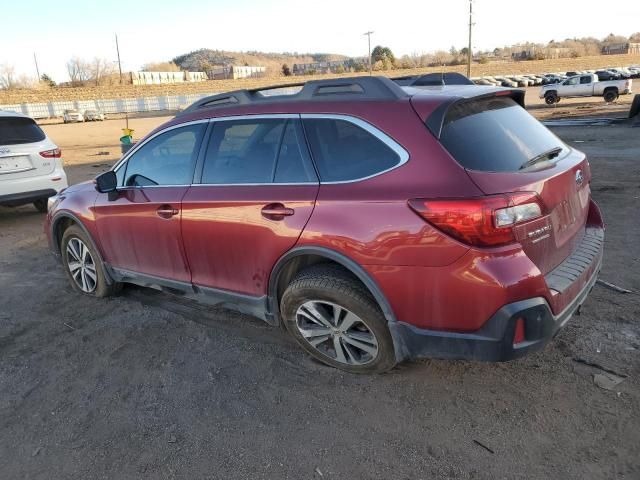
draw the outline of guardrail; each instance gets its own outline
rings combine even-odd
[[[204,93],[168,96],[159,96],[118,99],[105,99],[32,103],[24,103],[8,105],[0,105],[0,110],[14,111],[38,119],[56,117],[61,117],[66,109],[73,109],[81,111],[90,110],[98,110],[106,114],[163,111],[177,110],[183,108],[204,97],[217,94],[221,92]]]

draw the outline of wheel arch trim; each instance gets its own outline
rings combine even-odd
[[[369,290],[380,307],[387,322],[387,326],[391,335],[394,347],[396,361],[400,362],[409,357],[409,351],[402,333],[401,324],[397,321],[390,304],[382,290],[371,276],[357,262],[343,254],[325,247],[315,246],[302,246],[294,248],[283,255],[276,263],[270,275],[268,286],[268,298],[269,316],[275,324],[281,323],[278,301],[278,288],[279,278],[284,268],[288,262],[298,256],[311,255],[319,256],[335,262],[345,268],[357,277]]]
[[[101,251],[97,246],[92,236],[84,224],[79,217],[72,213],[67,211],[63,211],[54,215],[54,216],[51,220],[50,234],[51,238],[53,253],[61,256],[61,246],[58,239],[57,230],[58,226],[63,219],[71,219],[86,235],[93,249],[96,253],[100,262],[104,265],[105,263]],[[107,284],[110,285],[114,283],[114,281],[107,269],[105,267],[104,272]]]
[[[302,246],[293,248],[286,253],[278,260],[273,268],[269,279],[268,290],[269,305],[272,315],[279,320],[279,307],[277,299],[278,295],[278,284],[279,278],[288,262],[293,259],[300,256],[311,255],[319,256],[335,262],[345,268],[357,277],[369,290],[380,307],[388,323],[396,323],[396,319],[390,304],[381,289],[372,277],[355,261],[343,254],[325,247],[315,246]]]

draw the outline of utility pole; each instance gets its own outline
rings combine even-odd
[[[468,46],[468,52],[467,73],[467,77],[470,78],[471,76],[472,50],[472,25],[473,27],[472,16],[473,12],[472,11],[473,0],[469,0],[469,23]]]
[[[366,35],[368,38],[368,56],[369,70],[369,74],[372,75],[372,68],[371,47],[371,35],[375,32],[371,31],[366,32],[362,35]]]
[[[34,56],[34,61],[37,74],[37,81],[40,82],[40,76],[38,64],[36,54],[34,51],[33,58]]]
[[[120,84],[124,83],[123,82],[122,75],[122,70],[120,56],[119,50],[118,39],[117,34],[115,34],[115,42],[116,46],[117,56],[119,71]]]
[[[123,84],[122,71],[120,56],[119,50],[118,39],[117,34],[115,34],[115,39],[117,55],[119,71],[120,86],[121,85]],[[127,131],[129,129],[128,116],[128,112],[125,112],[125,123]]]

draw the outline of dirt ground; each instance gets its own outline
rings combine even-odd
[[[184,301],[148,289],[128,287],[116,298],[98,300],[77,295],[68,285],[61,268],[49,254],[42,230],[43,216],[29,206],[14,209],[0,208],[0,477],[4,479],[174,478],[195,479],[324,478],[401,479],[418,478],[497,479],[640,479],[640,295],[620,293],[597,284],[578,316],[541,352],[511,363],[491,364],[457,361],[424,360],[405,364],[382,376],[354,376],[322,366],[303,353],[283,332],[253,318]],[[602,279],[640,293],[640,215],[640,129],[623,126],[602,127],[565,127],[553,129],[567,142],[589,154],[593,171],[592,193],[602,209],[608,225]],[[62,147],[71,183],[91,178],[119,156],[116,149],[120,120],[97,124],[45,126],[48,134]],[[609,370],[624,378],[612,391],[598,387],[593,378]],[[132,126],[140,136],[164,119],[132,119]]]

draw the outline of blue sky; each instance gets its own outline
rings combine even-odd
[[[255,0],[138,0],[122,1],[4,0],[2,7],[2,27],[0,35],[0,64],[11,63],[20,74],[35,75],[33,52],[37,53],[41,73],[46,72],[59,81],[66,80],[65,62],[74,55],[90,59],[97,56],[115,61],[114,33],[118,33],[124,70],[138,69],[144,63],[168,60],[179,54],[199,48],[272,51],[325,52],[364,56],[367,46],[363,32],[373,29],[372,43],[387,45],[398,55],[464,46],[467,40],[468,0],[405,0],[401,2],[370,0],[259,1]],[[628,35],[640,29],[640,1],[623,2],[603,16],[601,8],[593,8],[592,1],[566,0],[533,1],[475,0],[474,49],[487,49],[528,40],[543,42],[577,36],[604,36],[611,32]],[[549,11],[551,6],[554,13],[550,22]]]

